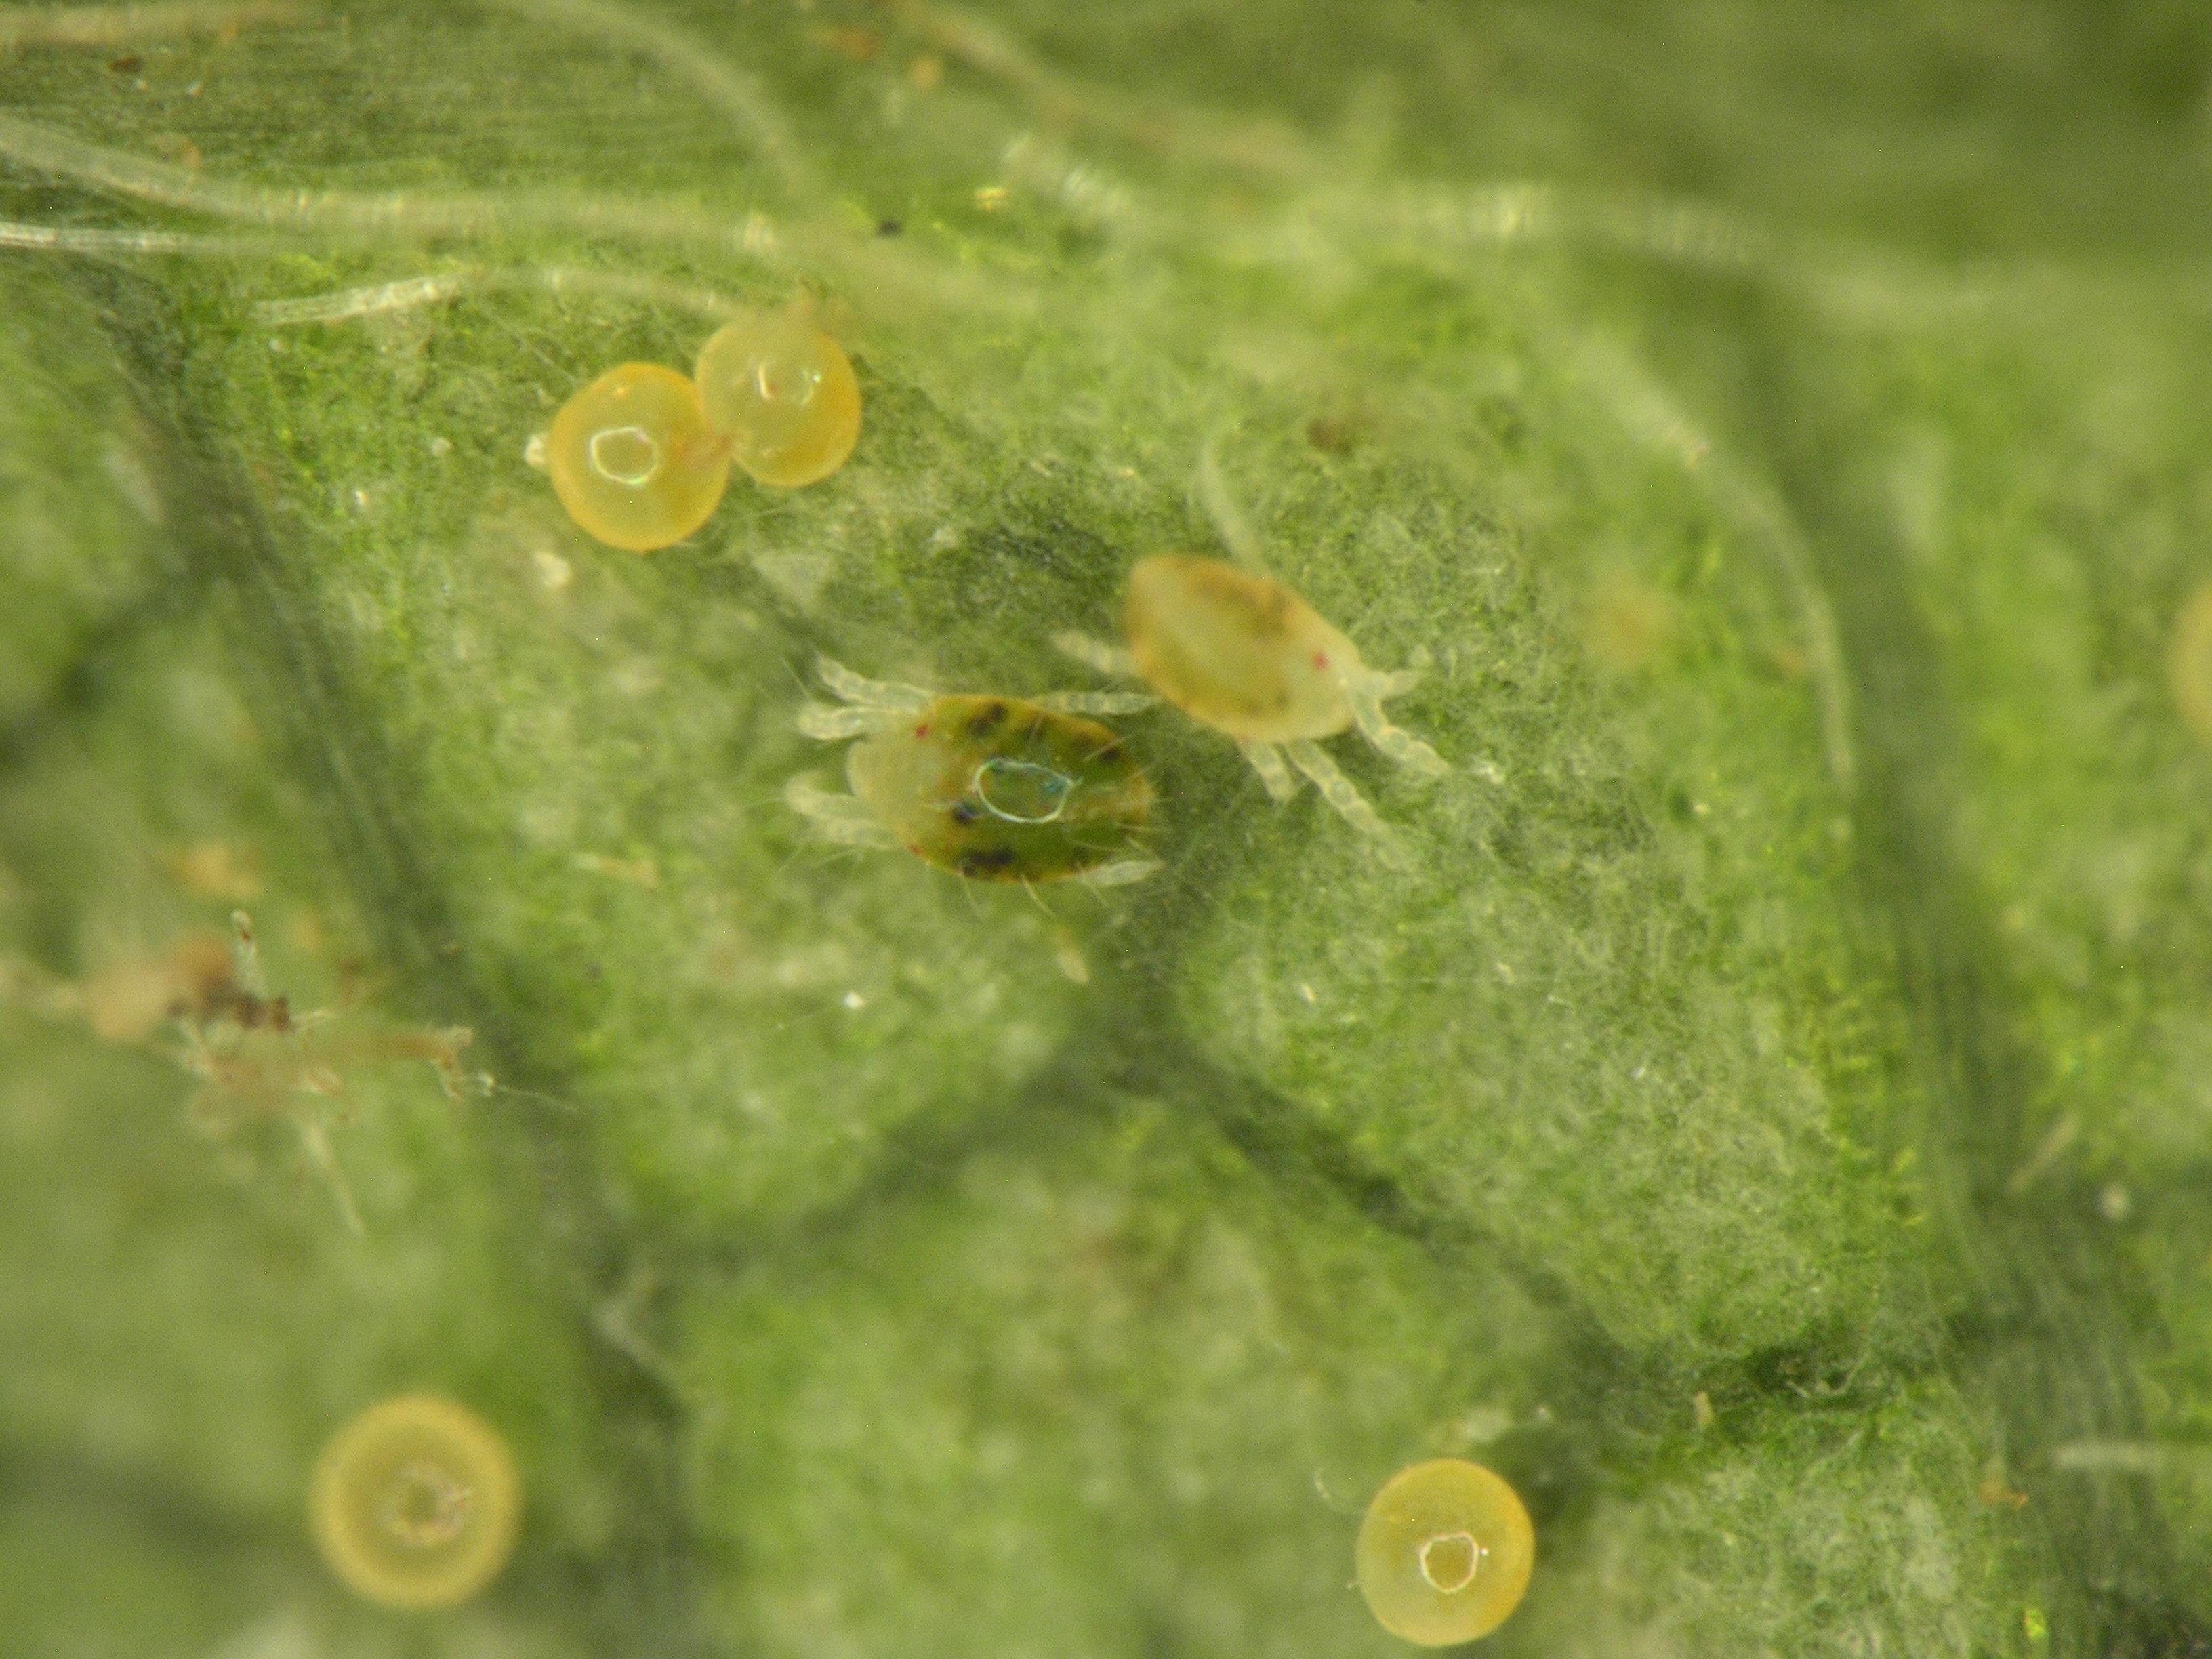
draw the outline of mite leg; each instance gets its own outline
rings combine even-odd
[[[1074,879],[1085,885],[1096,888],[1108,888],[1133,884],[1150,878],[1163,867],[1162,861],[1148,855],[1132,855],[1097,866],[1077,876]]]
[[[1055,692],[1041,696],[1033,700],[1041,707],[1055,712],[1080,714],[1122,714],[1138,713],[1153,707],[1159,700],[1150,694],[1112,692]]]
[[[807,737],[824,741],[833,741],[859,736],[869,731],[885,717],[885,711],[872,706],[857,704],[836,706],[811,702],[802,704],[795,721],[798,729]]]
[[[1383,708],[1383,697],[1393,694],[1387,684],[1403,676],[1369,673],[1347,678],[1345,688],[1348,704],[1361,732],[1383,755],[1401,765],[1428,776],[1443,776],[1452,769],[1434,749],[1389,720]]]
[[[327,1183],[341,1216],[349,1231],[357,1236],[364,1235],[366,1231],[353,1191],[338,1162],[324,1125],[304,1109],[299,1118],[299,1131],[305,1156]]]
[[[900,845],[895,833],[874,816],[864,804],[850,794],[823,790],[803,775],[793,778],[785,788],[785,800],[794,810],[808,818],[823,838],[841,845],[893,850]]]
[[[1233,497],[1222,474],[1214,442],[1210,437],[1200,447],[1196,482],[1200,502],[1237,566],[1264,574],[1266,568],[1260,541]]]
[[[1358,829],[1386,840],[1392,838],[1389,828],[1326,753],[1310,740],[1297,740],[1284,745],[1291,763],[1313,782],[1330,805]]]
[[[816,669],[823,684],[843,702],[867,708],[902,714],[921,712],[933,699],[933,693],[918,687],[898,683],[874,681],[865,678],[825,657],[817,657]]]
[[[234,910],[231,917],[234,936],[234,952],[238,988],[248,995],[265,1001],[270,994],[270,988],[258,947],[258,940],[252,921],[246,910]]]
[[[1293,798],[1300,786],[1273,744],[1248,743],[1238,745],[1245,757],[1259,775],[1269,796],[1279,803],[1286,803]]]
[[[1133,657],[1123,647],[1078,632],[1066,631],[1054,635],[1053,642],[1063,653],[1109,678],[1135,679],[1139,678]]]

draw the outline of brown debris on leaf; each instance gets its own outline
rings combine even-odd
[[[339,1008],[295,1013],[288,995],[270,993],[251,918],[237,910],[229,939],[212,932],[185,934],[162,953],[124,958],[80,982],[58,979],[18,961],[0,958],[0,999],[55,1018],[77,1019],[101,1042],[152,1049],[200,1080],[187,1109],[191,1123],[208,1134],[228,1135],[252,1122],[289,1119],[297,1129],[307,1159],[324,1176],[349,1228],[363,1231],[357,1206],[330,1143],[330,1122],[316,1103],[344,1098],[348,1076],[363,1066],[419,1060],[431,1065],[447,1098],[457,1103],[489,1082],[466,1073],[461,1058],[473,1038],[469,1029],[376,1025],[349,1019],[353,997]]]

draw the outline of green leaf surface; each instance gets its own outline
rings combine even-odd
[[[572,0],[0,9],[0,1651],[80,1656],[1283,1656],[1392,1652],[1349,1582],[1359,1512],[1399,1465],[1464,1455],[1513,1480],[1537,1523],[1536,1575],[1497,1654],[2185,1656],[2212,1633],[2212,713],[2191,703],[2177,619],[2212,579],[2203,18],[2186,6],[1521,3]],[[1258,556],[1384,669],[1423,669],[1391,715],[1451,763],[1429,781],[1346,734],[1324,745],[1391,834],[1267,793],[1227,738],[1167,707],[1113,720],[1158,789],[1152,879],[1122,888],[969,883],[900,853],[831,846],[785,799],[794,777],[842,787],[842,751],[798,730],[824,657],[872,678],[1021,697],[1102,686],[1054,638],[1113,634],[1130,564],[1168,549]],[[566,520],[528,449],[571,392],[623,361],[687,366],[719,316],[809,292],[854,358],[864,408],[852,462],[801,491],[735,482],[704,530],[647,557],[600,547]],[[509,1571],[465,1607],[401,1615],[354,1601],[315,1559],[305,1494],[318,1448],[362,1407],[418,1388],[465,1400],[514,1446],[528,1512]],[[237,910],[250,914],[277,1023],[190,1040]]]

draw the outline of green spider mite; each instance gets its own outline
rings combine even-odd
[[[981,881],[1035,883],[1073,878],[1095,887],[1141,880],[1160,867],[1140,842],[1156,796],[1150,782],[1115,734],[1083,714],[1126,712],[1151,700],[1122,694],[1059,693],[1033,700],[965,694],[938,694],[915,686],[872,681],[823,658],[817,672],[839,702],[805,704],[797,723],[805,734],[826,742],[860,738],[846,755],[849,794],[824,790],[805,777],[793,779],[786,799],[829,840],[851,846],[903,848],[934,866]]]

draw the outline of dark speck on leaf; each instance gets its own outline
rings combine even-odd
[[[1340,456],[1350,453],[1356,444],[1351,426],[1344,421],[1327,416],[1316,416],[1307,422],[1304,437],[1311,447],[1326,453]]]

